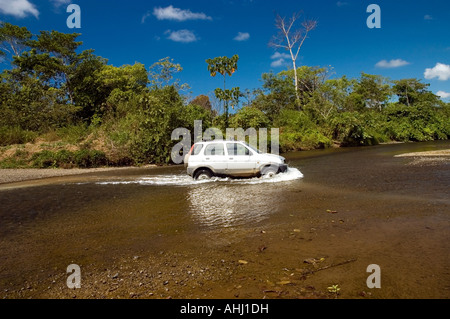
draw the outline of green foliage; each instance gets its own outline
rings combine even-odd
[[[0,169],[11,169],[26,168],[28,167],[26,162],[25,161],[21,159],[12,158],[8,158],[1,161],[0,162]]]
[[[18,126],[25,130],[30,130],[40,132],[70,124],[74,120],[74,116],[78,110],[76,106],[64,103],[63,93],[60,89],[46,87],[39,79],[28,77],[23,79],[20,83],[15,82],[7,74],[3,77],[12,81],[7,84],[7,93],[1,97],[2,102],[0,105],[0,126]]]
[[[253,128],[257,129],[262,128],[266,128],[270,127],[270,122],[266,115],[260,110],[256,108],[252,107],[244,107],[237,112],[232,118],[230,122],[232,128],[242,128],[245,130],[249,128]]]
[[[355,93],[359,95],[363,102],[365,107],[377,109],[381,111],[387,102],[391,94],[391,87],[388,79],[378,75],[374,75],[363,73],[362,72],[361,77],[355,86]]]
[[[102,108],[104,105],[107,98],[113,89],[114,88],[107,87],[101,80],[100,75],[107,63],[106,59],[97,56],[92,53],[93,52],[88,50],[81,53],[80,60],[74,73],[71,77],[71,81],[73,88],[73,103],[81,108],[77,114],[76,113],[78,119],[88,122],[92,120],[94,116],[97,118],[102,115]]]
[[[216,97],[217,98],[222,101],[225,101],[227,106],[232,106],[233,109],[238,105],[240,96],[241,96],[240,88],[238,87],[234,87],[236,88],[222,90],[221,88],[216,88],[214,92]]]
[[[289,110],[283,110],[276,124],[277,126],[281,127],[280,138],[281,151],[300,150],[307,150],[317,148],[325,148],[331,146],[332,140],[322,132],[322,129],[315,123],[311,119],[305,111]]]
[[[194,104],[190,104],[182,107],[179,117],[181,123],[180,126],[186,128],[192,132],[194,128],[194,121],[201,120],[204,127],[210,127],[212,124],[212,118],[213,118],[211,110],[205,109],[204,107]]]
[[[392,89],[394,93],[399,97],[399,103],[405,105],[409,106],[413,105],[421,99],[425,95],[430,92],[426,89],[430,84],[424,84],[419,81],[421,80],[413,79],[403,79],[401,80],[393,81],[394,85]]]
[[[281,151],[285,152],[289,151],[304,150],[327,148],[332,145],[332,140],[327,137],[317,130],[307,130],[303,132],[282,131],[280,135],[280,143]]]
[[[116,89],[126,92],[129,91],[137,93],[141,92],[145,89],[148,82],[148,76],[144,64],[137,63],[133,65],[125,65],[121,67],[116,67],[109,65],[104,65],[98,72],[97,76],[97,80],[100,84],[102,88],[107,89],[109,93]]]
[[[445,109],[437,108],[426,102],[422,102],[409,107],[400,103],[396,104],[392,104],[387,107],[385,111],[386,119],[384,126],[387,134],[391,139],[401,141],[429,141],[437,139],[447,139],[450,135],[449,115],[445,113]]]
[[[213,59],[207,59],[206,62],[208,65],[208,71],[210,72],[211,76],[215,77],[217,73],[221,73],[220,74],[225,77],[226,74],[231,77],[235,72],[238,68],[237,64],[239,59],[239,55],[234,55],[234,56],[230,58],[223,56],[225,57],[217,57]]]
[[[85,123],[79,123],[81,124],[71,125],[65,126],[57,129],[55,133],[58,137],[60,139],[64,142],[75,145],[83,141],[88,135],[91,131],[90,127]]]
[[[230,90],[226,90],[226,75],[231,76],[237,71],[238,67],[239,55],[234,55],[233,57],[229,58],[225,56],[223,57],[217,57],[213,59],[207,59],[206,62],[208,65],[208,70],[213,78],[219,73],[223,76],[224,86],[223,90],[218,87],[215,91],[215,97],[224,102],[225,116],[225,126],[228,127],[229,105],[230,101],[233,108],[239,103],[240,92],[240,88],[234,88]]]
[[[370,114],[362,114],[354,112],[343,112],[336,115],[332,120],[331,125],[334,127],[333,138],[339,141],[344,146],[365,146],[378,144],[378,140],[372,134],[370,118]]]
[[[21,148],[17,148],[15,154],[11,157],[3,159],[5,160],[0,161],[0,169],[10,169],[23,168],[27,168],[28,166],[28,161],[29,153],[23,149]]]
[[[30,31],[26,27],[22,27],[16,26],[6,22],[0,22],[0,52],[2,56],[10,56],[10,58],[19,56],[22,52],[26,46],[28,41],[31,39],[32,35]]]
[[[114,162],[126,160],[131,161],[136,164],[159,163],[170,163],[171,149],[174,144],[170,137],[173,130],[180,127],[193,126],[193,119],[205,120],[210,123],[210,116],[203,108],[196,106],[184,106],[180,95],[174,86],[167,86],[161,89],[155,89],[149,92],[138,94],[132,94],[123,99],[118,98],[114,100],[114,104],[105,121],[103,128],[114,146],[116,153],[113,159]]]
[[[295,88],[290,77],[282,73],[278,74],[268,73],[264,73],[262,76],[263,86],[262,84],[263,90],[259,90],[253,105],[261,110],[268,116],[270,120],[274,121],[277,117],[282,109],[296,109],[296,99]]]
[[[106,166],[108,162],[106,155],[102,152],[94,150],[81,150],[73,152],[65,150],[54,152],[46,150],[38,153],[34,154],[31,159],[33,167],[38,168],[71,168],[75,167],[82,168],[92,168]]]
[[[180,79],[173,80],[175,74],[181,72],[183,69],[180,64],[176,64],[173,59],[167,57],[160,60],[152,65],[149,73],[151,81],[152,86],[160,89],[165,86],[172,85],[178,90],[183,90],[189,88],[188,84],[180,84]]]
[[[263,74],[263,88],[252,104],[263,111],[273,121],[273,125],[281,128],[281,149],[293,149],[304,148],[307,144],[311,147],[327,147],[333,141],[339,142],[342,146],[352,146],[371,145],[392,140],[403,141],[422,141],[448,138],[449,118],[448,107],[435,95],[427,90],[427,85],[415,79],[408,79],[392,82],[381,76],[362,73],[359,79],[348,79],[344,76],[336,79],[328,79],[330,70],[322,68],[303,67],[298,69],[299,85],[303,112],[295,111],[295,96],[292,83],[293,71],[284,71],[277,74]],[[398,96],[399,101],[395,103],[391,102],[394,94]],[[305,141],[316,141],[316,143],[306,143]]]
[[[34,141],[38,134],[35,132],[27,130],[23,130],[22,128],[15,126],[16,127],[2,126],[0,129],[0,146],[4,146],[16,144],[23,144],[30,143]]]
[[[445,103],[428,89],[428,85],[417,79],[390,80],[381,76],[362,73],[358,79],[332,78],[332,67],[302,67],[277,73],[263,73],[261,88],[241,91],[238,87],[226,89],[226,78],[237,72],[239,56],[214,58],[206,60],[210,74],[214,77],[220,74],[223,78],[223,87],[215,90],[216,97],[224,103],[225,114],[216,114],[207,95],[200,95],[187,104],[180,91],[188,87],[175,77],[183,68],[168,57],[157,61],[147,70],[143,64],[116,66],[109,65],[107,60],[94,54],[93,50],[80,51],[79,33],[67,34],[55,31],[42,31],[35,36],[25,28],[2,22],[0,26],[0,57],[12,67],[0,73],[0,145],[22,144],[34,141],[38,137],[74,146],[82,151],[43,151],[33,155],[19,152],[0,162],[0,167],[25,167],[31,163],[35,167],[92,167],[110,164],[122,165],[170,162],[171,149],[177,141],[171,141],[171,132],[177,128],[187,128],[193,133],[195,120],[202,120],[204,129],[213,126],[224,130],[229,127],[240,128],[280,128],[281,151],[330,147],[334,142],[344,146],[370,145],[390,141],[424,141],[450,138],[450,103]],[[228,106],[236,107],[243,96],[248,100],[243,107],[229,117]]]

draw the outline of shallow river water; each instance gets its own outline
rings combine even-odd
[[[252,179],[244,180],[218,179],[196,182],[186,175],[183,167],[138,168],[27,182],[0,185],[0,298],[336,298],[450,298],[450,292],[450,222],[450,160],[421,161],[414,158],[396,158],[397,154],[450,148],[450,141],[440,142],[385,145],[367,148],[336,149],[285,154],[290,166],[289,171],[272,179]],[[72,290],[67,288],[67,265],[80,265],[82,289]],[[381,288],[370,289],[367,285],[367,267],[373,264],[379,265]],[[329,292],[327,287],[339,285],[339,295]]]

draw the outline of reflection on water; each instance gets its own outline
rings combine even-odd
[[[266,187],[262,184],[292,181],[303,177],[302,173],[297,169],[291,168],[284,174],[280,174],[272,178],[259,178],[236,180],[232,180],[227,183],[215,183],[213,187],[209,186],[191,188],[188,192],[187,198],[190,204],[192,215],[196,222],[203,225],[211,227],[232,227],[248,223],[255,224],[262,221],[270,214],[274,214],[274,204],[278,199],[277,192],[277,188],[270,187]],[[220,179],[220,181],[228,181],[228,179]]]
[[[124,185],[133,184],[155,186],[192,186],[187,189],[187,198],[193,218],[197,224],[212,227],[231,227],[244,224],[249,222],[253,223],[257,223],[265,219],[267,215],[273,213],[273,202],[277,200],[277,196],[273,194],[278,189],[271,187],[264,187],[264,184],[282,183],[297,180],[303,178],[303,174],[296,168],[290,168],[286,173],[277,175],[271,178],[236,179],[224,178],[214,178],[210,180],[196,181],[186,174],[172,175],[161,175],[141,177],[136,177],[132,179],[123,178],[116,180],[98,181],[96,185]]]
[[[227,227],[236,226],[248,222],[257,223],[265,219],[268,214],[273,213],[271,202],[277,200],[270,195],[270,190],[265,191],[255,186],[250,186],[234,187],[230,185],[216,185],[213,187],[198,187],[190,189],[187,196],[191,209],[192,216],[198,223],[206,226]]]
[[[126,179],[102,181],[95,183],[98,185],[124,185],[133,184],[155,186],[192,186],[187,189],[187,195],[188,203],[191,209],[191,213],[196,223],[206,226],[213,227],[230,227],[247,223],[257,223],[265,219],[268,214],[273,213],[273,208],[277,206],[272,203],[277,200],[277,196],[273,194],[278,191],[278,188],[268,187],[264,187],[264,184],[282,183],[297,180],[303,178],[303,174],[296,168],[291,168],[285,173],[279,174],[271,178],[234,179],[226,178],[214,178],[210,180],[196,181],[185,174],[175,175],[161,175],[141,177],[136,177],[132,179]]]

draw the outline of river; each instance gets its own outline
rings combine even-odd
[[[449,252],[450,159],[423,161],[416,158],[399,158],[394,155],[412,152],[449,149],[450,141],[434,142],[382,145],[373,147],[332,149],[284,154],[291,168],[287,173],[271,179],[193,181],[181,166],[154,168],[130,169],[54,178],[22,183],[0,185],[0,298],[302,298],[450,298]],[[81,272],[81,289],[69,289],[66,283],[68,276],[67,267],[72,264],[79,265]],[[368,288],[368,265],[379,265],[380,288]],[[328,291],[333,284],[340,288],[339,293]]]

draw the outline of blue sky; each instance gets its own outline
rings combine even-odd
[[[253,89],[261,86],[261,74],[269,71],[278,72],[289,67],[288,59],[283,59],[284,50],[275,55],[276,51],[267,44],[277,32],[274,25],[275,13],[290,17],[293,12],[302,11],[305,18],[318,20],[318,25],[303,45],[298,64],[312,66],[332,66],[336,76],[358,77],[361,72],[383,75],[392,79],[417,78],[431,85],[430,89],[450,102],[450,2],[446,0],[411,1],[403,0],[319,0],[315,1],[291,0],[276,1],[270,0],[197,0],[193,1],[181,0],[127,0],[0,0],[0,20],[27,27],[34,33],[44,30],[56,30],[69,33],[76,32],[82,33],[83,49],[95,49],[96,54],[108,59],[110,64],[117,66],[139,62],[149,66],[160,59],[168,56],[185,69],[177,76],[192,87],[188,95],[208,94],[223,84],[219,77],[212,78],[207,71],[206,59],[221,56],[240,55],[239,69],[228,82],[228,87],[238,86],[242,89]],[[70,3],[78,4],[81,9],[81,29],[68,29],[66,22],[69,15],[65,10]],[[381,29],[368,29],[366,21],[370,14],[366,12],[368,5],[374,3],[381,7]]]

